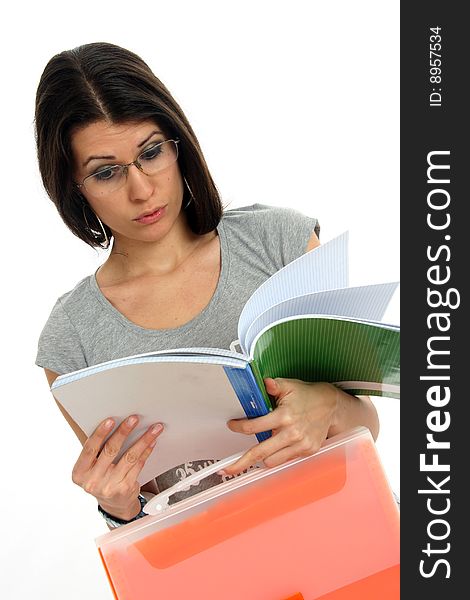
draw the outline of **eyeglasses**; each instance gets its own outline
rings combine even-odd
[[[151,144],[144,149],[134,161],[123,165],[108,165],[101,168],[96,172],[84,178],[81,184],[76,184],[78,188],[84,187],[88,193],[92,196],[100,198],[105,197],[115,192],[125,185],[129,168],[133,165],[146,175],[151,176],[165,169],[178,160],[178,144],[180,140],[167,140],[160,142]]]

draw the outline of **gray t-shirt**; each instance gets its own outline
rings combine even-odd
[[[111,305],[99,289],[95,274],[88,276],[57,300],[39,338],[36,364],[59,374],[67,373],[103,362],[131,355],[173,348],[194,347],[228,348],[237,337],[238,318],[244,305],[254,290],[279,269],[304,253],[312,231],[320,232],[317,220],[293,210],[256,204],[251,206],[225,211],[217,228],[221,250],[221,270],[216,290],[208,305],[194,319],[175,329],[151,330],[135,325]],[[161,491],[213,461],[209,460],[184,464],[159,477],[157,482]],[[187,492],[182,492],[174,497],[174,502],[221,481],[220,475],[213,475]]]

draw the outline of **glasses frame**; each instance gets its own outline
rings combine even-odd
[[[154,175],[160,171],[158,171],[152,175],[145,172],[143,167],[139,160],[139,159],[149,148],[141,151],[135,160],[125,164],[120,164],[108,165],[102,169],[103,171],[117,167],[119,167],[126,178],[123,182],[127,181],[127,175],[130,167],[134,165],[140,172],[149,177]],[[162,145],[168,142],[174,142],[176,149],[176,158],[174,162],[177,162],[179,155],[179,146],[180,140],[178,138],[174,139],[163,140],[149,147],[153,148]],[[89,193],[95,196],[98,196],[87,189],[86,184],[87,179],[94,177],[102,171],[99,170],[87,176],[80,182],[75,185],[79,189],[84,188]],[[123,187],[125,184],[120,185],[114,190],[110,194],[114,193]]]

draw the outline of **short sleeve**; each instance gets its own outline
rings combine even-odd
[[[281,268],[305,253],[309,240],[314,232],[318,237],[321,230],[317,218],[307,216],[296,210],[288,208],[281,208],[259,205],[253,205],[255,217],[264,248],[277,269]]]
[[[60,299],[58,299],[40,335],[38,343],[38,350],[35,363],[42,368],[46,368],[60,375],[87,367],[87,363],[84,354],[82,345],[78,334],[63,306]]]

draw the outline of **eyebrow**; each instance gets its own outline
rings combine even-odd
[[[97,156],[93,155],[88,157],[82,165],[82,167],[86,167],[91,160],[103,160],[101,159],[111,160],[117,158],[113,155],[105,155]],[[141,142],[137,146],[137,148],[141,148],[144,145],[156,134],[163,134],[159,129],[153,131]]]

